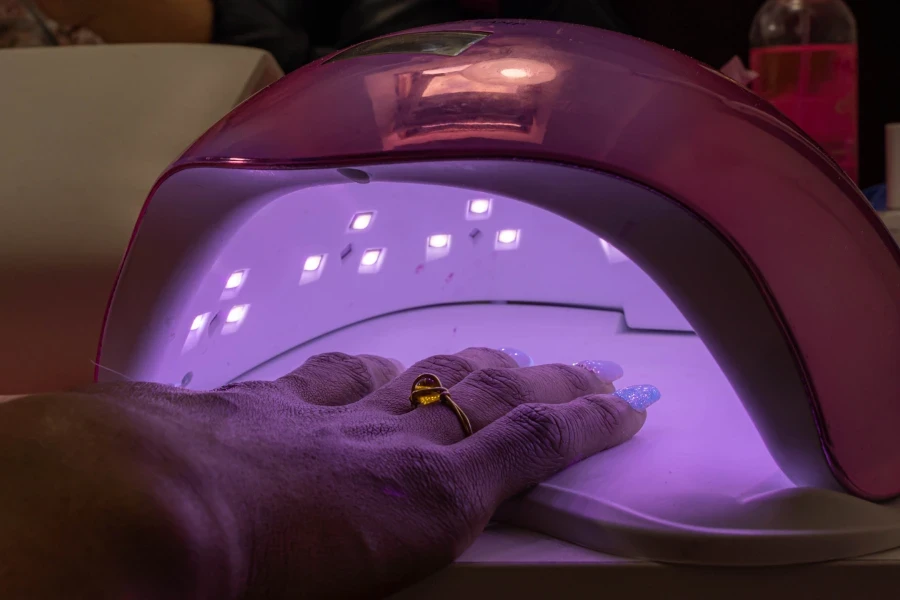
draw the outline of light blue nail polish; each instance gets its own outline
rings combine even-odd
[[[522,351],[512,348],[504,347],[499,349],[500,351],[505,353],[513,358],[519,367],[529,367],[534,365],[534,362],[528,354]]]
[[[651,405],[661,399],[661,393],[655,386],[649,385],[636,385],[619,390],[614,394],[626,402],[634,409],[640,411],[644,411]]]
[[[601,380],[607,382],[613,382],[621,378],[624,374],[623,368],[617,363],[610,361],[585,360],[574,364],[574,366],[581,367],[594,373]]]

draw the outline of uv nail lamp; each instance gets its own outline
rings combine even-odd
[[[785,564],[850,557],[900,546],[900,512],[888,501],[900,495],[900,250],[853,184],[815,144],[769,105],[725,77],[679,54],[625,36],[566,24],[483,20],[419,29],[366,42],[304,68],[254,96],[213,127],[162,176],[146,204],[118,278],[99,351],[100,381],[124,377],[203,389],[243,380],[276,378],[319,352],[373,353],[411,362],[475,345],[520,347],[538,363],[601,359],[620,361],[626,374],[619,386],[652,382],[664,394],[635,440],[577,464],[502,508],[498,518],[601,551],[665,561],[712,564]]]

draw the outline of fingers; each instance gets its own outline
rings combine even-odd
[[[452,398],[468,417],[476,433],[520,405],[532,403],[545,404],[558,404],[568,402],[585,395],[614,392],[613,384],[599,378],[595,373],[580,367],[558,364],[524,368],[491,368],[475,371],[449,390]],[[463,433],[455,414],[445,406],[431,405],[417,408],[404,417],[404,429],[438,443],[448,444],[462,440]]]
[[[354,403],[383,386],[396,377],[400,373],[399,362],[372,355],[363,355],[353,356],[341,353],[327,353],[311,357],[297,369],[276,381],[276,385],[298,398],[310,404],[329,406],[338,406]]]
[[[615,395],[589,395],[565,404],[526,404],[520,406],[487,427],[480,433],[453,446],[451,451],[459,462],[459,468],[473,474],[473,484],[491,494],[495,507],[508,498],[527,489],[572,464],[599,452],[627,441],[640,430],[646,419],[646,413],[632,408],[627,402]]]
[[[494,368],[516,368],[516,361],[511,357],[502,351],[484,348],[469,348],[456,354],[448,355],[437,355],[416,363],[405,372],[361,402],[360,407],[372,407],[394,414],[405,414],[413,409],[409,401],[409,397],[413,382],[419,376],[426,373],[431,373],[439,378],[443,386],[449,389],[457,384],[473,372]]]

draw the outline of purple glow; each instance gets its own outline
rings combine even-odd
[[[243,284],[247,271],[245,270],[240,270],[232,273],[229,277],[226,283],[225,290],[235,290],[239,288]]]
[[[304,264],[304,271],[309,272],[318,270],[321,267],[325,257],[324,255],[315,255],[307,258]]]
[[[448,234],[437,234],[429,237],[426,246],[426,260],[430,261],[443,258],[449,255],[452,235]]]
[[[197,331],[201,329],[204,325],[208,317],[208,313],[204,313],[195,317],[192,323],[191,327],[191,331]]]
[[[437,234],[429,237],[428,242],[428,248],[440,249],[447,248],[449,245],[451,236],[446,234]]]
[[[510,244],[515,243],[518,237],[518,232],[514,230],[503,230],[498,233],[498,242],[502,244]]]
[[[244,103],[219,122],[181,157],[163,180],[186,168],[234,166],[230,159],[248,159],[274,179],[291,169],[359,167],[403,162],[414,156],[423,163],[467,156],[477,160],[499,156],[532,160],[513,179],[479,172],[420,170],[405,181],[431,181],[520,198],[586,223],[651,272],[667,271],[661,280],[697,328],[709,340],[756,412],[792,410],[792,419],[765,418],[772,448],[796,476],[822,482],[837,477],[850,492],[875,500],[900,496],[900,446],[896,442],[900,408],[888,391],[900,388],[900,371],[894,367],[900,351],[900,313],[896,291],[900,286],[900,250],[853,182],[796,125],[742,86],[682,55],[630,37],[572,25],[543,22],[476,21],[432,26],[419,32],[473,31],[490,33],[463,57],[375,55],[313,64],[294,73]],[[553,162],[625,177],[648,189],[662,191],[692,218],[701,218],[754,278],[751,294],[706,294],[693,283],[721,274],[712,254],[692,253],[694,227],[677,231],[660,226],[660,214],[679,221],[663,201],[636,205],[582,188],[569,199],[553,189],[567,184],[538,179],[533,165]],[[735,341],[746,335],[772,341],[792,356],[790,401],[767,398],[752,371],[773,361],[771,349]],[[724,315],[751,296],[770,308],[758,311],[771,336],[755,326],[737,336]],[[479,85],[432,86],[424,72],[458,65],[470,63],[458,76]],[[819,442],[796,444],[790,423],[801,420],[801,405],[818,430]],[[525,68],[536,77],[511,81],[500,74],[504,68]],[[846,377],[847,372],[871,374],[866,378]],[[821,468],[823,459],[832,467],[829,475]],[[653,236],[638,233],[656,227]]]
[[[304,263],[303,270],[299,284],[304,285],[318,280],[322,275],[327,257],[327,255],[324,254],[320,255],[314,255],[307,257]]]
[[[363,213],[359,213],[352,218],[350,229],[356,231],[366,230],[371,224],[374,218],[374,212],[367,212]]]
[[[520,240],[520,234],[519,230],[507,229],[505,230],[500,230],[497,234],[495,245],[495,249],[506,250],[511,250],[517,248]]]
[[[475,199],[468,202],[467,218],[470,220],[487,219],[490,215],[492,203],[490,199]]]
[[[361,261],[361,266],[372,266],[376,265],[381,255],[381,250],[367,250],[364,254]]]
[[[228,312],[221,330],[221,334],[228,335],[236,333],[241,327],[245,320],[250,307],[251,306],[247,304],[233,306]],[[192,345],[197,345],[198,341],[194,341]]]
[[[230,309],[226,318],[226,323],[231,324],[237,324],[241,323],[246,316],[247,312],[249,308],[249,305],[239,305],[233,307]]]
[[[383,262],[386,251],[383,249],[369,249],[364,252],[360,260],[358,273],[369,274],[377,273],[380,269]]]
[[[824,458],[850,492],[877,500],[900,494],[896,432],[900,411],[891,393],[900,381],[892,363],[900,353],[899,254],[858,190],[797,128],[746,90],[688,59],[630,38],[561,24],[467,24],[494,32],[470,54],[473,67],[432,86],[436,70],[460,64],[455,58],[376,56],[310,66],[244,103],[184,155],[155,191],[123,268],[108,318],[101,362],[131,376],[173,381],[190,371],[196,388],[217,386],[262,364],[275,378],[296,367],[303,353],[334,350],[395,356],[407,362],[473,345],[506,344],[529,348],[538,364],[605,356],[622,362],[632,385],[650,381],[668,394],[636,439],[575,465],[530,497],[537,507],[597,508],[579,527],[624,508],[651,527],[683,523],[683,530],[724,527],[723,511],[738,507],[730,526],[742,525],[752,495],[794,489],[772,458],[802,485],[833,486]],[[178,356],[164,316],[177,315],[181,324],[210,307],[225,275],[210,266],[248,264],[264,284],[249,286],[241,300],[259,306],[234,345],[203,335],[203,348]],[[380,238],[359,245],[390,244],[393,261],[378,278],[358,277],[351,260],[318,285],[299,289],[283,272],[314,252],[346,245],[345,206],[378,209]],[[465,237],[465,220],[487,217],[471,210],[472,194],[496,198],[495,210],[516,233]],[[452,255],[422,268],[421,239],[438,230],[458,236]],[[638,265],[658,278],[717,355],[713,358],[696,336],[657,333],[685,328],[686,321]],[[237,233],[219,236],[209,212],[253,215]],[[369,185],[335,186],[337,167],[364,169]],[[196,243],[198,229],[221,246],[202,255]],[[227,169],[229,156],[249,156],[254,169]],[[368,268],[363,255],[358,272],[375,272],[384,260],[383,249]],[[516,253],[493,253],[517,247],[521,229],[534,232]],[[530,78],[510,81],[503,70],[526,69]],[[603,235],[637,262],[616,258]],[[283,262],[273,249],[284,246],[297,258]],[[769,509],[753,527],[773,527]],[[186,265],[176,279],[166,261]],[[867,372],[867,378],[847,378],[847,372]],[[166,293],[147,295],[149,285]]]

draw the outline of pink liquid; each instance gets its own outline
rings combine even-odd
[[[761,75],[753,84],[753,90],[771,103],[814,139],[846,172],[854,181],[858,181],[858,121],[857,46],[853,44],[819,44],[757,48],[751,49],[751,69]]]

